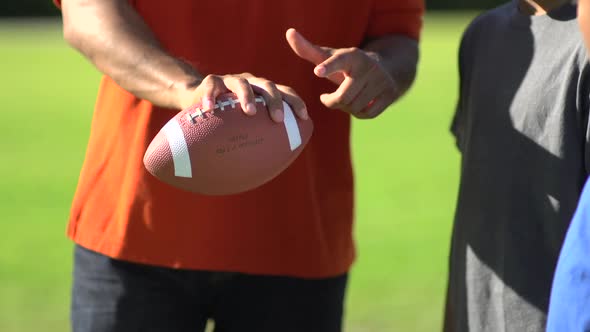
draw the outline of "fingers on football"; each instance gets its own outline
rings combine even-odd
[[[200,84],[197,90],[197,96],[200,96],[201,108],[204,110],[209,110],[214,108],[217,96],[225,92],[227,92],[227,88],[224,83],[222,78],[216,75],[207,75]]]
[[[303,120],[309,119],[309,117],[306,106],[304,102],[296,93],[291,87],[279,85],[278,87],[281,92],[282,96],[286,103],[290,105],[290,106],[298,117]]]
[[[264,98],[266,105],[272,120],[276,122],[282,122],[284,118],[284,114],[282,101],[283,101],[281,93],[278,89],[277,85],[274,83],[265,79],[257,79],[253,87],[256,93],[260,95]]]
[[[242,107],[245,114],[250,115],[256,114],[256,109],[255,98],[254,94],[253,89],[249,82],[246,78],[239,76],[232,75],[224,77],[224,82],[228,89],[237,95],[238,100],[241,105],[246,105]]]

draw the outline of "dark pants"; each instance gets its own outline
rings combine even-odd
[[[73,332],[203,332],[209,318],[215,322],[215,332],[341,332],[343,306],[347,275],[326,279],[306,279],[186,270],[178,270],[137,264],[115,260],[76,245],[75,252],[71,316]]]

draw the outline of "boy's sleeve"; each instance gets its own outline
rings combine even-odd
[[[52,0],[52,1],[56,7],[60,8],[61,10],[61,0]]]
[[[367,34],[368,37],[377,37],[389,34],[402,34],[417,40],[419,39],[422,26],[422,20],[425,9],[424,0],[375,0],[369,23]]]

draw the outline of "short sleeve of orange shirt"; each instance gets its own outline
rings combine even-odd
[[[319,94],[336,90],[332,83],[313,74],[313,66],[295,55],[285,41],[285,31],[292,27],[317,44],[338,48],[360,46],[366,38],[398,33],[418,40],[422,24],[423,0],[296,0],[292,1],[260,0],[197,1],[191,0],[156,1],[148,0],[129,0],[131,4],[152,30],[166,51],[193,64],[199,72],[221,74],[248,72],[293,87],[306,103],[315,127],[313,137],[297,160],[284,172],[268,183],[252,191],[232,196],[207,196],[184,192],[161,183],[144,170],[142,159],[146,148],[159,130],[178,110],[163,109],[138,99],[105,76],[100,85],[85,158],[72,204],[67,234],[77,244],[117,259],[165,267],[316,278],[335,276],[347,272],[356,257],[353,235],[354,180],[350,151],[350,117],[344,113],[326,109],[319,100]],[[59,6],[61,0],[53,0]]]
[[[423,1],[409,0],[375,0],[369,21],[369,25],[367,33],[368,37],[378,36],[384,34],[396,33],[406,35],[415,39],[419,39],[421,30],[423,13],[425,9]]]

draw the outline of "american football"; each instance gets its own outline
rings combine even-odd
[[[160,180],[175,187],[192,192],[208,195],[224,195],[240,193],[256,188],[271,180],[287,168],[299,155],[310,139],[313,131],[312,119],[304,120],[297,118],[288,104],[284,102],[284,123],[272,122],[264,100],[260,95],[256,97],[257,112],[254,116],[245,115],[235,94],[229,93],[218,97],[214,109],[203,111],[196,105],[180,112],[166,124],[154,138],[146,150],[143,161],[147,171]]]

